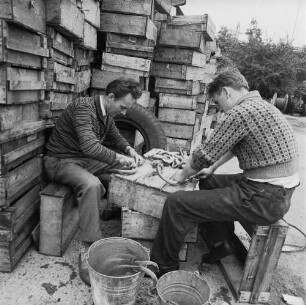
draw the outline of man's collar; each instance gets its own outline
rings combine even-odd
[[[101,95],[97,95],[95,99],[95,103],[99,119],[103,121],[104,121],[107,114],[106,115],[106,111],[103,103],[103,96]]]

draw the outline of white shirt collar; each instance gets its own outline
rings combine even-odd
[[[100,95],[100,106],[102,111],[102,115],[105,116],[106,116],[106,112],[103,102],[103,95]]]

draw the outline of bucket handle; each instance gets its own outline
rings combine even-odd
[[[201,275],[200,275],[199,271],[195,271],[194,274],[195,276],[201,279],[202,279]],[[208,301],[202,304],[203,305],[210,305],[212,304]]]

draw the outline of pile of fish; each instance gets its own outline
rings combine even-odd
[[[156,149],[146,154],[146,156],[149,160],[162,161],[159,163],[161,163],[165,166],[169,166],[173,168],[183,168],[183,167],[186,163],[188,159],[188,155],[184,152],[183,151],[177,152],[172,152],[161,149]]]

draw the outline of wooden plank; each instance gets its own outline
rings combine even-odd
[[[174,138],[167,137],[167,148],[171,151],[175,151],[179,152],[180,150],[180,149],[184,151],[189,152],[191,148],[191,140],[178,139]]]
[[[172,1],[170,0],[155,0],[155,9],[160,13],[170,15],[175,15],[176,11],[175,7],[173,6],[172,5]]]
[[[171,2],[172,6],[178,7],[176,6],[182,6],[186,4],[186,0],[171,0]]]
[[[106,89],[107,85],[112,81],[121,77],[123,76],[119,73],[106,71],[102,71],[97,69],[93,69],[92,76],[92,82],[91,87],[94,88],[102,89]],[[136,81],[139,81],[139,76],[137,75],[132,74],[128,76],[130,77]]]
[[[208,14],[203,14],[205,15],[197,15],[175,16],[171,16],[168,21],[168,28],[173,29],[187,30],[192,31],[203,32],[204,36],[206,40],[212,41],[215,39],[216,33],[216,28]]]
[[[30,90],[28,91],[37,90],[42,90],[46,88],[46,83],[43,81],[10,81],[9,79],[8,84],[8,90],[14,91],[16,90],[21,91]]]
[[[45,33],[46,27],[45,4],[44,0],[27,1],[13,0],[6,0],[0,2],[0,18],[8,20],[23,26],[28,29],[32,30],[39,33]]]
[[[97,29],[89,23],[88,22],[84,22],[83,36],[80,45],[84,48],[86,48],[92,50],[97,50]]]
[[[45,44],[45,37],[35,34],[31,32],[20,29],[20,28],[8,23],[4,20],[0,20],[0,62],[11,63],[9,64],[15,65],[37,69],[41,69],[45,68],[45,58],[49,56],[49,51]]]
[[[162,126],[164,130],[167,137],[176,138],[182,139],[191,140],[193,139],[194,131],[194,126],[186,125],[180,125],[172,123],[164,122],[162,122]]]
[[[115,67],[127,68],[133,70],[148,72],[150,71],[151,61],[146,59],[121,55],[114,54],[108,53],[104,53],[102,57],[102,65],[117,66]]]
[[[155,236],[156,236],[159,224],[159,220],[153,217],[142,214],[138,212],[133,211],[123,208],[122,211],[122,237],[139,239],[150,240],[154,240]],[[192,243],[197,242],[197,236],[198,228],[196,227],[187,234],[184,241]]]
[[[158,63],[154,63],[151,70],[151,74],[158,77],[163,77],[172,79],[185,80],[203,80],[205,77],[205,68],[195,67],[191,66],[174,64]]]
[[[139,16],[135,16],[134,15],[132,19],[129,15],[118,14],[112,13],[101,12],[101,25],[100,29],[102,32],[122,34],[127,35],[138,36],[155,41],[156,41],[157,37],[157,29],[153,22],[151,21],[149,17]]]
[[[190,125],[194,126],[196,117],[196,111],[190,110],[180,109],[176,109],[160,108],[158,112],[158,119],[163,122],[177,123],[180,124]]]
[[[192,96],[182,95],[172,94],[160,93],[159,96],[159,108],[181,109],[191,110],[195,110],[197,105],[197,98],[196,96]]]
[[[39,104],[37,103],[31,103],[33,104],[15,105],[6,105],[1,107],[0,116],[0,131],[4,131],[14,127],[16,125],[25,124],[23,123],[39,121]]]
[[[85,20],[93,26],[97,28],[101,27],[100,26],[100,5],[99,1],[93,0],[83,0],[82,3],[82,9],[81,9],[84,13]]]
[[[206,63],[206,58],[205,54],[196,51],[185,49],[180,49],[163,47],[159,47],[155,49],[154,61],[157,62],[171,63],[178,64],[184,64],[199,67],[205,67]]]
[[[129,75],[136,75],[139,77],[143,77],[148,78],[150,74],[150,72],[143,71],[127,68],[126,68],[119,66],[114,66],[103,64],[102,63],[101,70],[114,73],[121,74],[121,77],[129,77]]]
[[[83,35],[84,17],[84,13],[77,8],[75,0],[45,0],[46,10],[46,17],[47,25],[50,25],[57,29],[60,33],[74,41],[77,42],[82,39]]]
[[[75,92],[79,93],[80,92],[87,90],[89,87],[90,89],[91,75],[91,71],[90,69],[74,73],[76,78]]]
[[[178,80],[170,79],[162,77],[156,77],[155,86],[155,91],[158,92],[166,93],[171,94],[194,95],[198,95],[202,90],[201,86],[199,81],[183,80]]]
[[[202,33],[200,32],[194,32],[185,30],[171,29],[167,29],[169,28],[165,29],[161,29],[159,38],[158,42],[160,46],[169,47],[176,47],[191,49],[204,53],[205,43],[205,41]]]
[[[153,0],[145,0],[141,1],[135,0],[119,0],[115,1],[111,0],[105,0],[102,2],[101,9],[102,11],[115,12],[134,15],[149,16],[151,15],[152,11]]]

